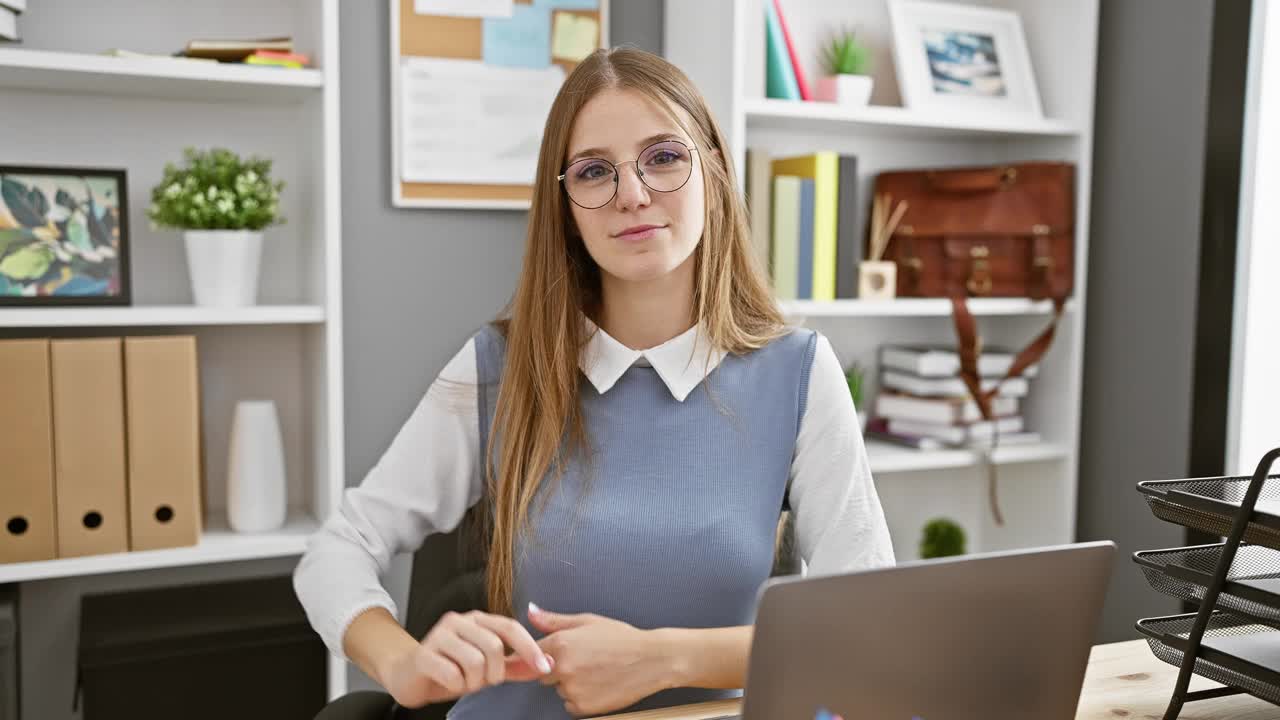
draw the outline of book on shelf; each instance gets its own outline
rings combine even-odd
[[[773,194],[773,205],[771,213],[772,233],[772,278],[775,296],[780,299],[796,299],[797,293],[800,200],[804,178],[786,175],[777,175],[772,178]]]
[[[188,57],[199,57],[210,58],[225,62],[242,62],[248,57],[262,50],[289,53],[293,53],[293,43],[291,37],[276,37],[272,38],[248,39],[192,39],[179,54]]]
[[[840,154],[838,159],[837,185],[838,205],[837,209],[835,298],[848,299],[857,297],[858,265],[863,256],[863,242],[864,230],[858,219],[858,161],[856,155]]]
[[[909,373],[896,370],[881,369],[881,387],[916,396],[931,397],[955,397],[968,395],[969,391],[962,378],[957,376],[947,377],[922,377]],[[982,391],[991,390],[999,385],[998,397],[1025,397],[1029,390],[1029,380],[1025,377],[1016,377],[1000,382],[1001,378],[983,378],[980,384]]]
[[[771,219],[772,191],[771,158],[767,149],[757,147],[746,149],[746,197],[753,248],[761,268],[767,274],[772,274],[771,247],[772,223]]]
[[[899,434],[932,437],[953,444],[966,444],[981,440],[989,440],[997,433],[1001,435],[1024,431],[1024,422],[1021,416],[1015,415],[988,421],[984,420],[960,424],[952,424],[930,423],[908,420],[888,419],[888,432]]]
[[[890,431],[887,419],[878,417],[869,419],[865,434],[868,439],[883,441],[895,445],[923,451],[953,449],[982,449],[990,446],[991,440],[976,440],[961,444],[954,444],[932,437]],[[1041,442],[1041,436],[1039,432],[1025,430],[1014,433],[1000,433],[998,444],[1001,447],[1033,444]]]
[[[877,394],[875,402],[875,415],[883,418],[944,424],[967,423],[982,420],[981,412],[976,402],[967,396],[947,397],[921,397],[897,392],[882,392]],[[1019,412],[1019,401],[1017,397],[998,396],[991,399],[991,411],[994,417],[1012,416]]]
[[[245,64],[265,66],[280,67],[291,69],[300,69],[306,67],[310,64],[310,58],[305,54],[264,50],[258,50],[244,59]]]
[[[812,95],[800,62],[799,56],[797,52],[782,9],[780,0],[772,0],[773,8],[786,49],[799,94],[799,99],[806,101],[813,100]]]
[[[799,272],[809,273],[812,279],[812,300],[834,300],[836,285],[837,222],[839,199],[839,154],[829,151],[820,151],[804,155],[774,158],[770,164],[774,175],[786,175],[812,179],[814,184],[814,198],[812,214],[813,238],[812,262],[799,268]]]
[[[765,4],[766,90],[766,96],[770,98],[797,100],[801,99],[798,82],[776,8],[772,2],[766,0]]]
[[[960,355],[953,347],[933,346],[883,346],[880,350],[880,365],[884,368],[904,371],[922,377],[949,377],[959,375],[961,368]],[[1002,377],[1007,373],[1016,357],[1016,353],[1000,348],[990,348],[982,351],[977,361],[977,369],[980,377]],[[1033,378],[1038,374],[1038,364],[1032,364],[1023,371],[1022,377]]]

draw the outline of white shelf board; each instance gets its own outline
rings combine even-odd
[[[898,298],[890,300],[873,300],[847,299],[828,301],[796,300],[780,300],[779,304],[783,314],[789,317],[887,317],[910,316],[949,317],[952,313],[951,300],[944,298]],[[976,298],[967,300],[967,305],[972,315],[1016,315],[1020,316],[1051,315],[1053,306],[1051,301],[1035,301],[1023,298]],[[1076,302],[1069,298],[1063,312],[1071,312]]]
[[[139,305],[123,307],[68,307],[0,308],[0,328],[27,327],[92,327],[258,325],[315,324],[325,322],[325,308],[319,305],[264,305],[241,307],[202,307],[186,305],[160,306]]]
[[[0,48],[0,87],[77,94],[124,95],[166,99],[207,101],[235,101],[278,104],[296,103],[316,93],[324,84],[323,72],[315,69],[290,70],[237,64],[210,63],[174,58],[120,58],[102,55],[7,48]]]
[[[872,136],[899,137],[923,137],[968,139],[998,136],[1023,136],[1070,137],[1081,133],[1078,128],[1070,124],[1050,119],[1018,119],[980,118],[923,113],[900,107],[886,106],[849,107],[827,102],[768,99],[748,99],[744,102],[747,127],[789,130],[821,130]]]
[[[905,472],[961,468],[976,465],[979,461],[978,453],[968,449],[919,450],[873,439],[867,439],[866,446],[873,473]],[[994,459],[997,465],[1026,462],[1038,462],[1062,459],[1068,456],[1066,448],[1049,442],[1001,447],[996,450]]]
[[[241,534],[231,531],[223,524],[210,523],[197,546],[157,550],[139,551],[31,562],[0,564],[0,583],[19,582],[194,565],[263,559],[299,555],[305,550],[307,539],[320,527],[313,518],[300,512],[291,515],[285,526],[278,531],[254,534]]]

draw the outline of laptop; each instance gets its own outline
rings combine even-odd
[[[1073,720],[1116,551],[1115,542],[1102,541],[902,563],[894,567],[829,576],[773,578],[762,587],[741,715],[740,720],[812,719],[838,716],[848,720],[983,720],[1002,719]]]

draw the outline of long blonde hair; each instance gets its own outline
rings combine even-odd
[[[568,457],[589,447],[579,396],[579,352],[588,338],[583,314],[601,301],[600,271],[580,238],[570,231],[572,221],[568,201],[557,179],[567,158],[570,131],[579,110],[602,89],[624,89],[641,93],[680,122],[673,108],[682,108],[694,125],[685,129],[696,146],[703,171],[706,214],[703,235],[695,251],[694,314],[713,346],[729,353],[744,353],[762,347],[785,332],[784,322],[751,244],[745,209],[735,185],[730,149],[700,93],[681,70],[654,54],[627,47],[593,52],[568,75],[548,114],[538,161],[521,275],[511,303],[496,324],[506,339],[506,355],[484,467],[489,491],[487,590],[489,609],[496,613],[513,613],[515,549],[519,535],[529,529],[531,504],[546,474],[562,475]],[[495,468],[493,442],[499,442]]]

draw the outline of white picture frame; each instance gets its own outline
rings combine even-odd
[[[894,59],[903,105],[909,109],[990,120],[994,114],[1013,119],[1044,119],[1040,97],[1020,16],[1015,11],[921,0],[889,0]]]

